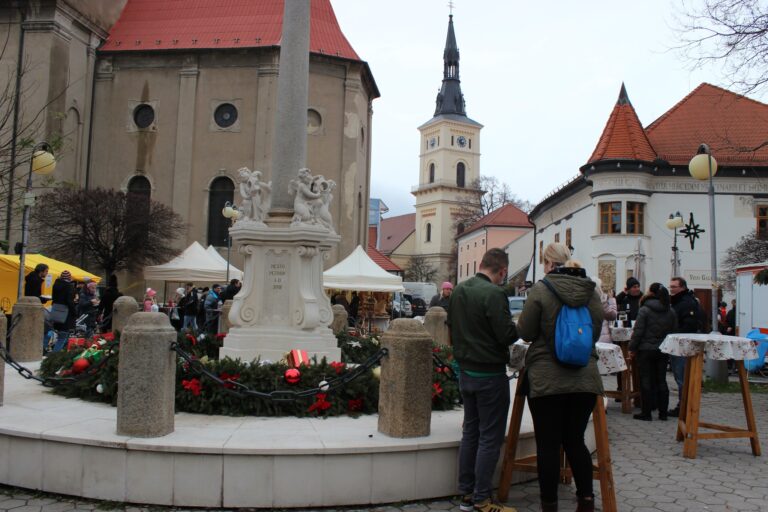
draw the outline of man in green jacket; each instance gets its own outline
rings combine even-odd
[[[463,431],[459,455],[459,490],[463,497],[459,508],[464,512],[478,511],[487,512],[510,512],[516,509],[499,505],[492,501],[492,479],[503,442],[510,399],[509,383],[506,373],[506,365],[509,359],[509,346],[517,340],[516,328],[512,320],[506,295],[500,286],[506,277],[508,266],[508,256],[502,249],[494,248],[485,253],[481,262],[479,272],[473,277],[459,284],[452,293],[448,307],[448,323],[455,358],[460,368],[459,381],[464,407]]]

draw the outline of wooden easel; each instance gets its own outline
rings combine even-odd
[[[507,500],[514,470],[537,473],[536,455],[529,456],[517,459],[516,454],[526,396],[521,392],[525,369],[519,371],[508,432],[504,450],[501,475],[498,490],[498,499],[503,502]],[[597,465],[593,465],[593,478],[600,481],[602,503],[604,512],[617,512],[617,507],[608,439],[605,409],[602,397],[598,397],[593,412],[593,423],[596,441]],[[568,483],[572,477],[571,469],[563,462],[561,470],[561,482]]]
[[[620,373],[621,381],[622,385],[620,390],[612,391],[606,391],[605,396],[612,398],[617,398],[621,399],[621,411],[625,414],[630,414],[633,410],[633,402],[635,407],[641,407],[640,396],[639,378],[636,368],[635,361],[629,357],[628,345],[629,341],[622,341],[617,343],[621,346],[622,353],[627,365],[627,369]]]
[[[741,392],[747,424],[747,430],[734,427],[699,421],[701,402],[702,375],[704,356],[703,352],[686,359],[683,389],[676,438],[678,442],[683,441],[683,457],[696,459],[698,439],[705,439],[749,438],[753,455],[760,456],[761,452],[758,433],[754,415],[746,369],[742,360],[734,361],[738,370]],[[713,433],[699,433],[700,428],[720,431]]]

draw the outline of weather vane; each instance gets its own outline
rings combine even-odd
[[[449,14],[452,15],[455,5],[453,1],[454,0],[449,0],[448,4],[449,10]]]
[[[700,229],[699,224],[696,224],[694,220],[693,213],[690,213],[689,222],[685,226],[685,228],[679,231],[684,234],[684,237],[689,239],[691,250],[694,250],[695,239],[699,238],[701,233],[705,233],[705,229]]]

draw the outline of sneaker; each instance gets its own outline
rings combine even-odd
[[[460,503],[459,507],[462,512],[473,512],[474,508],[473,495],[471,494],[467,494],[462,497]]]
[[[507,506],[494,501],[490,499],[487,499],[479,503],[474,503],[474,511],[479,512],[517,512],[516,508]]]

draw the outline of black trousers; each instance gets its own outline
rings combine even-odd
[[[666,379],[666,372],[668,361],[668,356],[658,350],[641,350],[637,352],[636,359],[638,367],[642,405],[642,414],[646,416],[650,416],[653,409],[658,409],[660,415],[665,416],[668,409],[669,401],[669,391]]]
[[[558,496],[557,490],[560,477],[560,447],[562,446],[572,470],[578,497],[593,497],[593,468],[591,455],[585,444],[584,435],[590,415],[595,405],[597,395],[590,393],[569,393],[528,399],[529,407],[533,419],[537,449],[537,464],[541,501],[545,503],[557,502]]]

